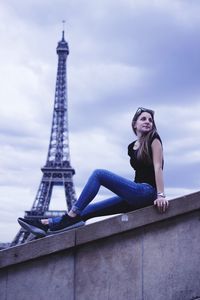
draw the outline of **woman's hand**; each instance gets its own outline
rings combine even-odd
[[[158,212],[164,213],[167,209],[169,205],[169,203],[167,199],[163,197],[159,197],[154,201],[154,205],[158,207],[156,208],[160,211]]]

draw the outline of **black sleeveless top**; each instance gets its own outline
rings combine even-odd
[[[135,141],[128,145],[128,154],[130,157],[130,163],[133,168],[135,171],[135,177],[134,181],[137,183],[147,183],[156,188],[155,175],[154,169],[153,162],[152,163],[142,162],[144,161],[138,159],[137,156],[138,149],[136,150],[133,149],[134,145],[136,141]],[[150,140],[148,146],[151,159],[152,157],[152,152],[151,145],[154,140],[157,139],[162,143],[160,136],[156,133],[155,133]]]

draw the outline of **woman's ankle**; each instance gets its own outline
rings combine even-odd
[[[41,223],[44,225],[49,225],[49,220],[47,219],[41,219]]]
[[[77,216],[76,212],[75,214],[71,209],[68,213],[69,216],[72,217],[72,218]]]

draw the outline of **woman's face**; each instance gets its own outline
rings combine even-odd
[[[134,126],[134,127],[136,131],[137,135],[139,135],[147,133],[152,130],[153,126],[153,119],[150,113],[146,112],[142,112],[139,116]]]

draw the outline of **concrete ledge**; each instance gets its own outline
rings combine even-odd
[[[70,230],[70,231],[57,234],[49,236],[36,240],[17,246],[6,249],[0,251],[0,269],[4,267],[30,260],[46,255],[67,249],[75,246],[75,230]]]
[[[200,273],[199,263],[200,235],[200,191],[186,196],[171,200],[169,210],[163,214],[159,213],[153,206],[131,212],[125,215],[118,215],[102,221],[30,242],[23,245],[0,251],[0,295],[1,300],[13,299],[18,300],[26,300],[31,296],[31,300],[46,299],[52,300],[56,299],[85,300],[91,299],[100,300],[104,299],[111,300],[130,300],[134,299],[141,300],[188,300],[200,298],[200,287],[199,283]]]
[[[144,226],[161,221],[196,210],[200,209],[200,192],[196,192],[170,201],[170,205],[168,211],[163,214],[160,213],[152,206],[137,210],[126,214],[127,221],[123,221],[123,215],[118,215],[105,220],[94,223],[78,228],[43,238],[21,245],[0,251],[0,268],[2,268],[37,258],[57,252],[100,239],[138,228]]]

